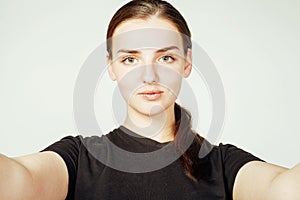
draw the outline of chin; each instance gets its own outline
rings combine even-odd
[[[175,105],[173,104],[167,105],[157,104],[151,105],[144,104],[140,105],[136,105],[132,108],[138,112],[146,116],[152,117],[161,115],[164,116],[168,115],[168,109],[171,105]]]

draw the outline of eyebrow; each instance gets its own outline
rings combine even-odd
[[[168,46],[170,47],[165,47],[157,50],[156,53],[160,53],[165,52],[171,50],[175,50],[173,49],[178,50],[180,49],[176,46]],[[137,54],[141,52],[142,51],[136,50],[131,50],[121,49],[116,52],[118,53],[122,53]]]

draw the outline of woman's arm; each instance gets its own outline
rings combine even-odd
[[[68,187],[68,173],[67,168],[62,158],[57,154],[53,152],[44,152],[16,158],[9,158],[5,156],[0,154],[0,199],[11,199],[9,200],[18,199],[30,200],[37,199],[62,200],[66,198]]]
[[[300,198],[300,164],[299,164],[294,167],[290,169],[285,171],[277,176],[275,178],[272,182],[270,189],[270,199],[275,199],[273,200],[280,199],[284,199],[299,200]]]
[[[300,164],[291,169],[289,169],[267,163],[262,162],[258,161],[252,161],[247,164],[240,169],[236,177],[234,185],[233,194],[233,199],[240,200],[246,200],[250,199],[261,200],[300,200]]]

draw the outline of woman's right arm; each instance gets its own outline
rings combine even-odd
[[[42,200],[62,200],[66,198],[68,190],[68,172],[67,167],[64,161],[57,153],[49,151],[39,153],[15,158],[9,158],[1,154],[0,155],[0,199],[7,199],[12,200],[16,199],[29,200],[33,200],[37,199]]]

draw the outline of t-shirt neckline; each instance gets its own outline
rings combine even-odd
[[[121,133],[129,137],[142,143],[147,143],[145,144],[152,145],[150,144],[157,146],[164,146],[174,141],[160,142],[155,140],[141,135],[131,130],[123,125],[120,125],[118,129]]]

